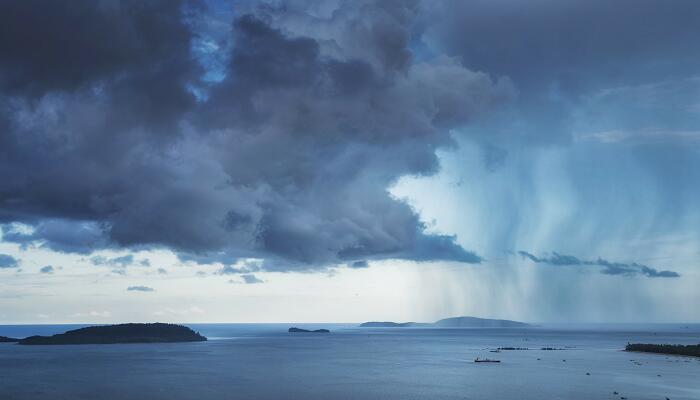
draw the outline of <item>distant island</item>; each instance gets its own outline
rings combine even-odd
[[[675,355],[679,355],[700,357],[700,344],[696,345],[679,345],[657,344],[627,344],[625,351],[634,352],[642,352]]]
[[[0,343],[6,343],[19,342],[20,340],[20,339],[8,337],[0,336]]]
[[[442,319],[434,323],[433,325],[439,327],[480,327],[484,328],[489,327],[497,328],[512,327],[526,327],[532,325],[525,323],[511,320],[493,319],[488,319],[466,316],[461,317],[457,317]]]
[[[429,327],[434,326],[433,323],[404,322],[401,323],[385,321],[380,322],[376,321],[366,322],[361,324],[360,327]]]
[[[463,316],[442,319],[433,323],[401,322],[403,323],[391,322],[367,322],[360,324],[360,327],[439,327],[462,328],[499,328],[522,327],[532,326],[526,323],[508,320],[479,318],[475,317]]]
[[[17,341],[21,345],[57,345],[80,344],[106,344],[129,343],[158,343],[181,342],[197,342],[206,341],[207,338],[187,327],[181,325],[160,323],[131,323],[125,324],[87,327],[68,331],[64,333],[51,336],[33,336]]]
[[[327,329],[308,330],[295,327],[292,327],[288,329],[289,334],[290,333],[328,333],[331,332]]]

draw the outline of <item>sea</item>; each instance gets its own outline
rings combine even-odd
[[[547,399],[645,399],[700,400],[700,358],[624,352],[627,342],[694,344],[700,343],[700,324],[623,325],[619,324],[582,325],[545,324],[526,328],[473,329],[429,328],[361,328],[354,324],[184,324],[210,338],[207,342],[192,343],[35,346],[0,343],[0,400],[148,399],[153,400],[263,399],[496,399],[500,400]],[[59,333],[86,325],[0,325],[0,336],[20,337]],[[309,329],[328,328],[329,334],[287,333],[290,326]],[[496,359],[501,363],[474,363],[476,357]],[[498,347],[511,347],[528,349],[491,352]],[[542,350],[545,346],[557,350]]]

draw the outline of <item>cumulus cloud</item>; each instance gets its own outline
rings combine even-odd
[[[19,265],[19,261],[15,258],[9,255],[5,254],[0,254],[0,269],[11,268],[17,268]]]
[[[96,266],[119,267],[123,268],[133,264],[134,263],[134,259],[133,255],[127,255],[111,258],[100,256],[95,256],[90,258],[91,263]]]
[[[90,257],[89,261],[95,266],[106,267],[117,269],[124,269],[130,266],[134,265],[144,267],[150,267],[150,261],[147,259],[136,260],[132,254],[122,256],[114,257],[96,256]]]
[[[342,2],[330,13],[313,13],[302,1],[241,8],[228,28],[201,28],[207,7],[195,1],[110,2],[49,3],[30,1],[2,5],[0,55],[0,223],[31,225],[32,232],[4,234],[4,240],[86,254],[102,248],[167,247],[185,257],[223,259],[228,265],[243,257],[264,259],[263,268],[278,270],[313,269],[360,260],[396,258],[420,261],[447,260],[478,264],[482,257],[462,247],[455,236],[428,232],[416,211],[386,191],[401,175],[432,175],[440,168],[435,150],[455,145],[453,132],[515,97],[510,81],[465,68],[457,57],[415,57],[411,45],[420,5],[414,1],[374,2]],[[212,79],[201,46],[192,51],[205,35],[226,36],[233,43],[218,60],[216,79]]]
[[[167,274],[169,272],[164,268],[158,268],[157,271],[157,273],[163,275],[163,274]]]
[[[216,273],[220,275],[227,275],[242,274],[254,272],[261,270],[261,262],[248,261],[240,264],[235,265],[226,265],[217,271]]]
[[[240,284],[238,283],[249,284],[253,284],[264,283],[264,281],[258,278],[253,274],[242,274],[241,276],[240,274],[241,281],[233,280],[234,279],[229,280],[229,283]]]
[[[154,292],[155,290],[154,288],[146,286],[128,286],[127,291],[147,292]]]
[[[597,266],[602,267],[601,273],[609,275],[618,275],[629,276],[642,275],[651,278],[676,278],[681,276],[677,272],[666,270],[661,271],[642,264],[634,263],[625,263],[613,262],[600,258],[593,260],[582,260],[574,256],[568,255],[564,255],[554,252],[549,256],[538,257],[530,253],[523,251],[518,251],[519,255],[536,263],[543,263],[558,266],[572,266],[576,265],[589,266]]]
[[[244,268],[236,268],[232,266],[228,265],[217,271],[217,274],[222,275],[230,275],[243,273],[248,272],[248,270]]]
[[[54,273],[54,267],[50,265],[48,265],[41,268],[40,268],[39,272],[43,274],[50,274]]]
[[[243,279],[244,283],[249,284],[264,283],[264,281],[256,277],[255,275],[251,274],[244,274],[240,276]]]

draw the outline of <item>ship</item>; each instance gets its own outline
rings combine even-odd
[[[478,357],[473,361],[476,363],[500,363],[501,361],[499,360],[484,358],[483,359]]]

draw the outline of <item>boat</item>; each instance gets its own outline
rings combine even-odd
[[[473,361],[476,363],[500,363],[501,361],[499,360],[484,358],[483,359],[478,357]]]

